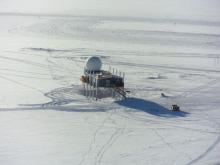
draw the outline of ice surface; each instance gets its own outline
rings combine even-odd
[[[86,17],[82,16],[62,17],[11,15],[0,15],[0,94],[0,165],[40,165],[60,164],[71,165],[102,165],[100,164],[111,165],[181,164],[220,164],[220,87],[220,30],[220,22],[207,20],[165,19],[148,18],[143,19],[108,17]],[[110,99],[95,101],[88,100],[79,94],[78,90],[81,86],[79,78],[83,71],[84,60],[91,55],[97,55],[101,57],[106,68],[110,65],[126,72],[126,89],[131,91],[127,100],[117,101]],[[169,110],[171,104],[179,104],[181,112],[173,112]],[[167,97],[160,97],[162,92]]]

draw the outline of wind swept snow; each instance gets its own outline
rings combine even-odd
[[[0,19],[0,76],[0,159],[1,165],[22,165],[26,164],[37,165],[74,165],[110,165],[183,164],[220,164],[220,49],[220,20],[212,20],[145,18],[129,18],[74,16],[64,17],[60,16],[14,15],[1,14]],[[100,56],[106,68],[111,65],[126,73],[126,89],[132,92],[126,100],[118,100],[106,99],[95,101],[88,100],[80,94],[81,85],[79,79],[83,72],[84,60],[91,55]],[[172,104],[179,104],[181,112],[173,112],[169,110]],[[161,97],[162,92],[167,97]]]

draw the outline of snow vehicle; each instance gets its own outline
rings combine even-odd
[[[174,111],[180,111],[180,107],[176,104],[174,104],[171,106],[171,110]]]

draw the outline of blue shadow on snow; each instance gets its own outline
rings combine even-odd
[[[152,115],[163,117],[184,117],[188,115],[189,114],[188,112],[180,111],[172,111],[165,107],[157,103],[138,98],[127,98],[127,99],[119,101],[116,101],[117,104],[128,108],[134,109],[138,111],[142,111],[148,113]]]

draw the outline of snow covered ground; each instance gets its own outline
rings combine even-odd
[[[173,19],[157,18],[102,17],[74,16],[64,17],[60,16],[14,15],[1,14],[0,19],[0,119],[0,165],[7,165],[74,165],[111,165],[182,164],[220,164],[220,48],[220,20]],[[96,102],[89,100],[77,93],[81,86],[79,78],[82,73],[85,59],[91,55],[97,55],[101,57],[105,68],[111,65],[126,73],[126,89],[131,91],[128,98],[122,101],[115,101],[111,99],[104,99]],[[181,108],[180,112],[169,112],[170,104],[177,103]],[[165,93],[166,97],[161,97],[161,93]]]

